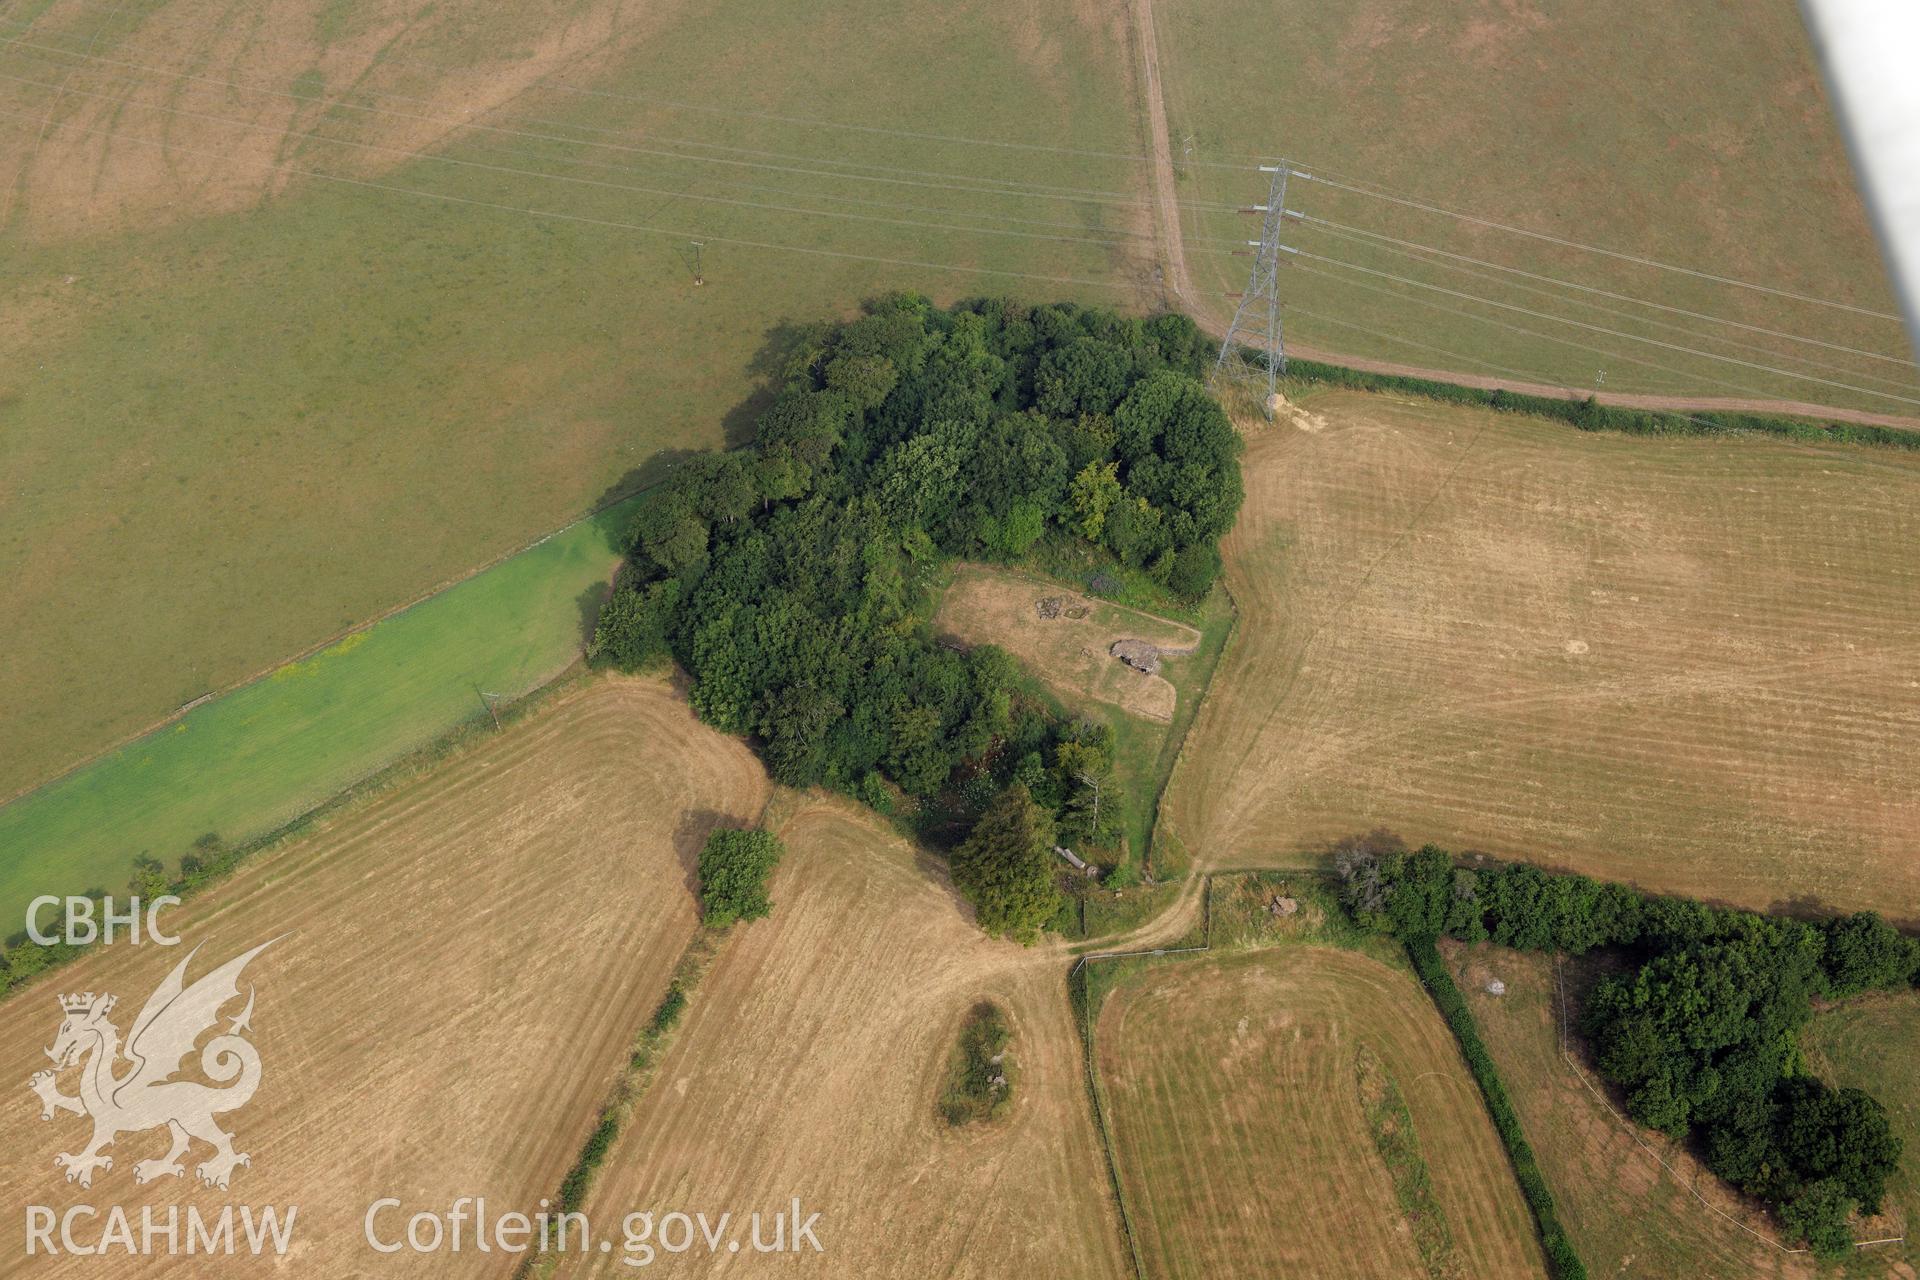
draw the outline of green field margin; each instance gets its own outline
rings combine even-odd
[[[26,907],[35,896],[125,891],[136,855],[153,856],[173,870],[198,838],[213,832],[232,845],[274,830],[460,724],[491,717],[483,694],[515,699],[554,679],[580,659],[589,619],[619,558],[614,538],[643,499],[636,495],[604,508],[446,589],[233,690],[0,808],[0,931],[10,937],[23,927]]]

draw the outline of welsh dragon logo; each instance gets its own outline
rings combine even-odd
[[[138,1161],[133,1168],[136,1183],[185,1173],[181,1160],[194,1138],[213,1147],[213,1154],[196,1166],[197,1177],[210,1187],[226,1189],[235,1166],[251,1164],[249,1156],[234,1149],[232,1136],[217,1125],[213,1117],[242,1108],[254,1095],[262,1076],[259,1053],[242,1033],[249,1030],[255,1000],[250,987],[244,1009],[199,1051],[201,1072],[224,1088],[174,1078],[204,1032],[217,1026],[221,1009],[239,996],[240,972],[271,940],[235,958],[188,986],[183,979],[198,946],[170,972],[141,1008],[123,1047],[117,1027],[108,1019],[117,1001],[113,995],[89,993],[59,997],[64,1017],[54,1044],[45,1051],[55,1067],[32,1076],[28,1086],[41,1099],[43,1121],[61,1110],[93,1118],[94,1135],[83,1151],[54,1156],[69,1181],[90,1188],[95,1169],[112,1170],[113,1158],[102,1153],[119,1135],[165,1126],[171,1135],[171,1147],[163,1158]],[[56,1075],[83,1060],[77,1097],[60,1093]]]

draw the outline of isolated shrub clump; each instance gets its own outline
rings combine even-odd
[[[686,988],[677,980],[670,985],[667,993],[657,1007],[650,1024],[651,1031],[657,1035],[665,1034],[676,1026],[687,1005]]]
[[[1014,1092],[1008,1048],[1011,1035],[1003,1010],[991,1002],[983,1001],[971,1008],[951,1057],[938,1105],[939,1112],[948,1124],[957,1127],[997,1117],[1006,1109]]]
[[[767,891],[769,879],[783,852],[782,842],[767,831],[722,829],[712,832],[698,858],[704,922],[710,927],[722,928],[738,920],[760,919],[768,915],[773,907]]]

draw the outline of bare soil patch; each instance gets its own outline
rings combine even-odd
[[[1055,688],[1117,706],[1132,714],[1163,723],[1171,721],[1177,702],[1176,688],[1163,676],[1133,664],[1114,647],[1129,642],[1122,652],[1142,657],[1140,645],[1151,646],[1160,658],[1190,653],[1200,642],[1200,633],[1190,626],[1076,593],[1006,570],[971,564],[960,566],[934,620],[936,628],[966,644],[991,643],[1006,649]]]

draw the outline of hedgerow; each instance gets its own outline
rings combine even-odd
[[[1462,996],[1446,968],[1431,937],[1416,937],[1403,940],[1412,964],[1456,1038],[1508,1154],[1523,1195],[1531,1211],[1553,1276],[1558,1280],[1586,1280],[1587,1271],[1561,1225],[1549,1189],[1504,1086]]]
[[[1868,912],[1811,923],[1656,895],[1578,875],[1551,874],[1529,865],[1466,868],[1433,846],[1412,854],[1357,846],[1336,857],[1345,902],[1357,919],[1403,940],[1463,1042],[1479,1044],[1463,1002],[1437,962],[1436,937],[1578,954],[1602,947],[1622,949],[1639,962],[1636,969],[1602,979],[1587,999],[1581,1022],[1601,1074],[1621,1089],[1634,1119],[1693,1144],[1710,1170],[1772,1207],[1787,1228],[1824,1256],[1843,1252],[1852,1240],[1845,1220],[1854,1208],[1874,1214],[1902,1149],[1882,1106],[1862,1089],[1830,1087],[1807,1071],[1799,1055],[1798,1037],[1812,1017],[1813,1001],[1920,983],[1920,943]],[[1493,1070],[1482,1048],[1468,1047],[1476,1072]],[[1489,1103],[1499,1122],[1512,1111],[1489,1090]]]
[[[1806,442],[1868,445],[1900,449],[1920,449],[1920,432],[1879,426],[1768,414],[1709,411],[1676,412],[1635,409],[1602,404],[1593,398],[1567,399],[1534,395],[1500,389],[1480,389],[1437,380],[1375,373],[1301,359],[1288,359],[1287,378],[1298,383],[1331,385],[1356,390],[1398,392],[1443,402],[1553,418],[1582,430],[1649,436],[1726,436],[1762,434]]]

